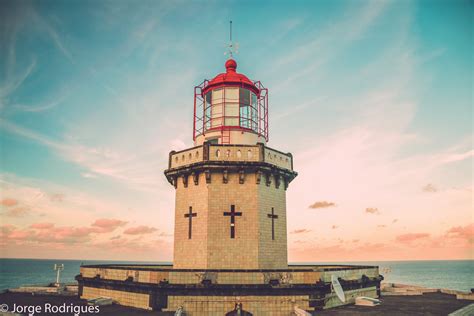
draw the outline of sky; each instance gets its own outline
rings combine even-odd
[[[169,151],[192,147],[193,86],[224,71],[229,19],[233,21],[233,39],[239,43],[238,70],[269,88],[270,147],[294,154],[294,168],[299,174],[287,189],[288,245],[290,262],[473,259],[474,228],[473,211],[473,5],[472,1],[78,1],[1,1],[0,11],[0,257],[35,258],[172,261],[175,189],[164,178]]]

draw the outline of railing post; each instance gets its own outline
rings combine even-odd
[[[259,160],[260,162],[264,162],[265,160],[265,147],[263,143],[257,143],[257,144],[259,147]]]
[[[203,161],[208,161],[209,159],[210,146],[209,142],[205,141],[203,144]]]

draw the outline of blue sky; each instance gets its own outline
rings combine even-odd
[[[52,256],[50,243],[41,241],[32,225],[51,222],[60,236],[54,246],[61,247],[61,256],[72,257],[82,244],[100,250],[120,239],[124,251],[95,251],[92,257],[124,259],[122,254],[134,247],[136,259],[171,259],[174,201],[174,191],[163,176],[169,150],[191,146],[193,87],[223,71],[229,20],[233,20],[234,38],[240,45],[237,70],[270,88],[270,147],[292,152],[300,175],[288,191],[290,259],[313,260],[352,259],[358,254],[344,257],[346,243],[357,239],[359,253],[376,244],[391,258],[417,257],[420,248],[429,248],[429,258],[458,258],[472,256],[472,72],[472,1],[175,1],[3,1],[0,16],[0,170],[3,189],[2,221],[6,226],[4,256]],[[86,229],[76,235],[77,229],[95,227],[99,219],[117,220],[106,223],[115,229],[101,233]],[[318,201],[334,201],[336,207],[316,211],[307,207]],[[468,244],[450,252],[451,244],[439,244],[448,235],[457,245],[463,237]],[[356,229],[350,222],[366,221],[369,229]],[[144,234],[125,234],[126,229],[141,227]],[[328,223],[318,231],[310,228],[320,222]],[[378,243],[371,239],[374,233],[381,235]],[[327,253],[311,258],[306,253]],[[155,257],[148,253],[160,245]],[[377,208],[376,215],[366,210]]]

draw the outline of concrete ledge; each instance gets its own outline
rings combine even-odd
[[[474,304],[470,304],[470,305],[464,307],[460,309],[455,311],[455,312],[449,314],[448,316],[469,316],[474,315]]]
[[[444,289],[426,288],[421,286],[401,284],[391,283],[382,283],[381,286],[382,296],[401,296],[422,295],[426,293],[440,293],[444,294],[453,295],[459,300],[474,300],[474,293],[465,292],[461,291],[448,289]]]
[[[474,300],[474,293],[470,293],[466,294],[457,294],[456,297],[458,300]],[[473,314],[474,316],[474,313]]]

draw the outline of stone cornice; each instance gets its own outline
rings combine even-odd
[[[199,162],[180,167],[167,169],[164,173],[169,183],[175,186],[179,177],[183,177],[183,182],[187,187],[188,183],[187,177],[192,176],[196,179],[200,173],[206,173],[206,175],[210,175],[212,173],[222,173],[224,178],[224,182],[226,182],[228,174],[234,173],[239,174],[240,183],[243,183],[244,174],[253,173],[260,173],[265,176],[267,185],[271,185],[270,176],[272,175],[278,187],[280,183],[280,179],[282,179],[286,188],[291,181],[297,176],[297,172],[282,168],[266,162],[250,161],[202,161]]]
[[[298,175],[293,169],[293,157],[291,153],[286,153],[267,147],[262,142],[255,145],[223,144],[211,144],[206,142],[201,146],[197,146],[179,151],[170,151],[169,158],[168,169],[164,173],[167,178],[168,182],[176,187],[178,179],[180,176],[186,188],[189,182],[188,177],[191,176],[196,186],[198,184],[200,172],[205,174],[206,183],[211,183],[211,173],[221,173],[223,183],[227,183],[229,174],[233,174],[237,173],[239,177],[239,183],[243,184],[245,180],[245,174],[256,173],[257,184],[259,184],[263,175],[267,187],[273,183],[278,188],[283,181],[285,189],[292,180]]]

